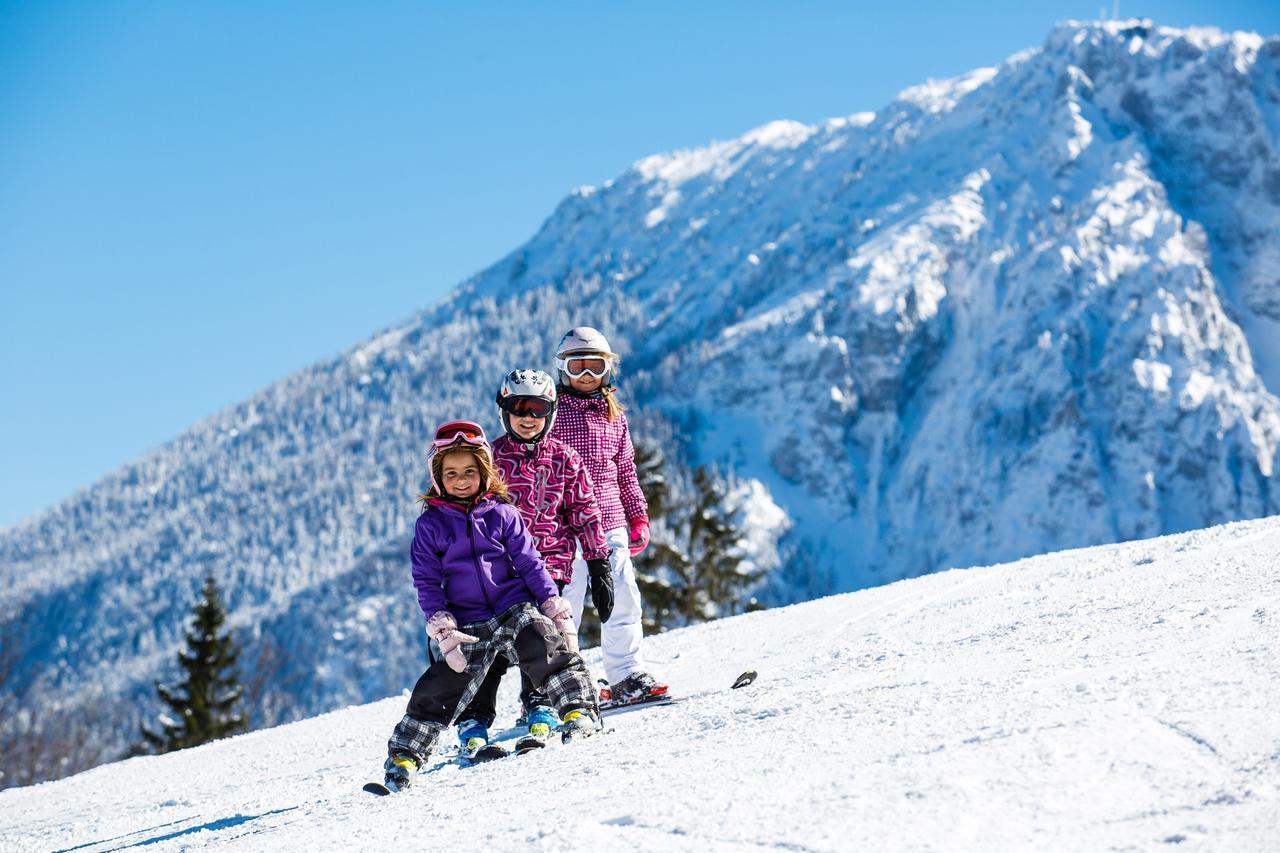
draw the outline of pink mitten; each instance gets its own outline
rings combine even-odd
[[[648,546],[650,539],[649,523],[647,517],[642,516],[629,520],[630,537],[629,548],[630,553],[633,557],[639,555]]]
[[[564,640],[569,651],[577,653],[579,649],[577,634],[577,630],[572,617],[572,608],[566,600],[559,596],[552,596],[540,605],[541,612],[551,620]]]
[[[458,630],[454,616],[446,611],[438,611],[428,620],[427,632],[430,637],[437,642],[447,664],[456,672],[464,672],[467,664],[465,656],[459,647],[466,642],[477,642],[478,638]]]

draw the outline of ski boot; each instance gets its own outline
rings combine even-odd
[[[418,760],[407,754],[402,753],[388,757],[384,765],[384,785],[391,792],[399,792],[411,787],[419,770]]]
[[[563,744],[595,735],[602,731],[602,726],[589,709],[578,709],[569,712],[565,715],[559,729]]]
[[[637,672],[628,676],[610,688],[609,705],[614,706],[629,705],[666,698],[669,688],[668,684],[658,683],[650,674],[643,672]]]
[[[538,706],[529,710],[527,714],[527,724],[529,736],[539,738],[545,741],[551,735],[551,730],[557,726],[559,721],[555,712],[550,706]]]
[[[473,719],[458,722],[459,754],[465,758],[471,758],[488,745],[490,737],[487,726],[481,721]]]
[[[553,728],[557,726],[558,720],[554,710],[548,706],[540,705],[526,711],[524,716],[527,725],[528,733],[516,742],[515,751],[519,754],[545,746]]]

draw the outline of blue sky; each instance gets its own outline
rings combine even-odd
[[[682,3],[182,2],[0,2],[0,420],[0,527],[33,514],[275,379],[332,355],[411,314],[528,238],[560,199],[577,185],[601,183],[647,154],[728,138],[779,117],[809,122],[880,107],[905,86],[997,63],[1018,49],[1041,44],[1056,20],[1098,18],[1102,3],[769,3]],[[1280,32],[1280,3],[1126,2],[1121,15],[1152,17],[1157,23]]]

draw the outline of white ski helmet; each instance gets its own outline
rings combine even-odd
[[[506,432],[513,440],[523,443],[535,443],[543,438],[551,429],[555,419],[557,397],[555,384],[551,376],[543,371],[530,369],[518,369],[510,372],[504,379],[495,398],[500,410],[502,423]],[[532,438],[524,439],[514,432],[510,423],[510,414],[521,414],[527,412],[536,417],[546,417],[546,422],[543,429]]]
[[[556,362],[561,384],[570,385],[570,378],[567,372],[567,362],[570,357],[591,355],[603,358],[606,363],[606,371],[602,379],[603,384],[610,384],[617,367],[618,355],[611,350],[608,340],[600,331],[591,327],[573,327],[563,336],[556,353]]]

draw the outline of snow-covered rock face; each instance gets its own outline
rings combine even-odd
[[[581,278],[614,286],[644,311],[645,332],[616,325],[641,367],[641,396],[687,423],[700,459],[730,458],[775,489],[808,536],[843,543],[839,576],[847,586],[1080,544],[1134,538],[1280,511],[1274,468],[1280,433],[1280,405],[1266,386],[1280,384],[1280,76],[1280,39],[1110,22],[1059,27],[1041,49],[1020,54],[1001,67],[914,87],[878,114],[812,127],[779,122],[705,149],[649,158],[603,189],[571,198],[512,262],[478,278],[475,291],[534,290]]]
[[[1280,307],[1280,39],[1114,22],[1058,27],[1044,44],[997,67],[912,88],[882,110],[812,126],[777,121],[729,142],[645,159],[606,186],[579,190],[563,202],[533,239],[430,310],[331,362],[285,379],[46,513],[0,534],[4,646],[21,661],[3,688],[27,710],[51,699],[141,692],[170,663],[186,612],[206,570],[223,580],[236,624],[264,639],[245,656],[274,721],[396,691],[418,673],[422,642],[405,560],[427,434],[445,416],[492,417],[492,387],[513,366],[548,366],[555,340],[570,325],[598,325],[624,355],[623,384],[640,434],[657,412],[685,439],[693,462],[729,462],[744,481],[758,480],[792,519],[791,533],[821,565],[795,572],[849,589],[940,569],[1280,512],[1275,463],[1280,426]],[[787,590],[795,599],[831,591],[811,584]]]

